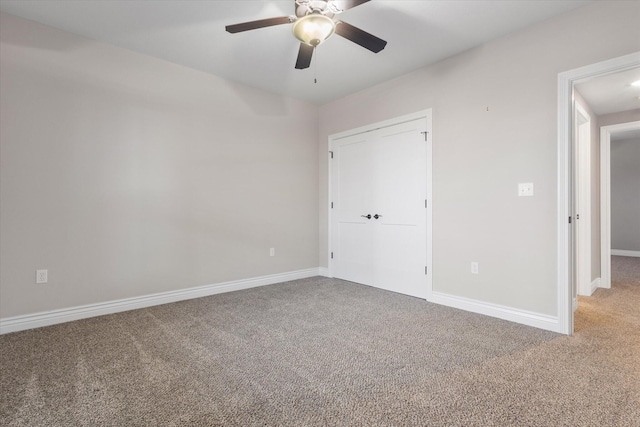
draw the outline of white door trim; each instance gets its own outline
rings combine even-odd
[[[558,157],[557,186],[558,199],[557,218],[557,296],[558,333],[573,334],[572,286],[571,273],[574,263],[570,252],[572,248],[572,243],[569,238],[570,225],[568,219],[573,213],[571,207],[571,202],[574,192],[571,176],[572,156],[573,99],[572,92],[574,84],[601,76],[640,67],[640,52],[639,52],[564,72],[558,75],[558,134],[557,153]]]
[[[600,205],[601,253],[601,287],[606,288],[611,288],[611,257],[612,253],[611,244],[611,167],[610,159],[611,141],[611,135],[617,132],[640,129],[640,121],[631,122],[600,127],[600,183],[601,201]]]
[[[433,192],[432,183],[432,148],[433,144],[432,131],[432,109],[427,109],[410,114],[367,125],[350,130],[330,135],[328,138],[329,153],[328,170],[328,211],[327,215],[328,221],[327,251],[328,267],[328,273],[329,277],[334,277],[332,257],[332,189],[333,185],[332,180],[332,165],[331,158],[334,147],[334,142],[347,137],[420,119],[425,119],[427,132],[427,178],[426,189],[428,202],[427,207],[427,260],[426,260],[428,272],[427,277],[427,300],[430,301],[433,290],[433,284],[432,279],[433,275],[432,250],[433,241],[432,234],[433,230],[432,223],[432,196]]]

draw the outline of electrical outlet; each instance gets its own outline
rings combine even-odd
[[[519,183],[518,188],[518,196],[533,196],[534,192],[534,187],[533,183]]]
[[[275,256],[275,248],[270,248],[270,252],[269,253],[271,257]]]
[[[40,270],[36,270],[36,284],[44,284],[48,282],[48,270],[44,269]]]
[[[474,274],[479,274],[479,263],[477,262],[471,262],[471,273]]]

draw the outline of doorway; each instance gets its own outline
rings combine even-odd
[[[640,68],[640,52],[632,54],[558,74],[558,176],[557,243],[558,250],[557,293],[558,332],[566,334],[573,334],[573,298],[576,282],[575,231],[575,211],[573,203],[577,189],[573,173],[574,168],[573,127],[573,89],[575,84],[599,77],[633,69]]]
[[[329,215],[329,255],[331,276],[428,300],[431,290],[431,251],[432,247],[431,214],[431,111],[430,110],[330,136],[329,189],[330,210]]]
[[[617,125],[602,126],[600,133],[600,180],[601,202],[600,220],[601,234],[601,287],[606,288],[611,288],[611,257],[612,253],[611,222],[611,140],[614,135],[634,131],[640,131],[640,121],[616,124]]]

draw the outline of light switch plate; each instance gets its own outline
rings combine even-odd
[[[477,262],[471,262],[471,273],[474,274],[479,274],[479,263]]]
[[[41,270],[36,270],[36,284],[44,284],[48,282],[48,270],[46,269],[39,269]]]
[[[518,188],[518,196],[533,196],[534,192],[533,191],[534,187],[533,183],[519,183]]]

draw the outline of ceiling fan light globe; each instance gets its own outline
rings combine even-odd
[[[334,33],[335,29],[335,22],[330,18],[321,14],[313,13],[315,14],[310,14],[296,20],[292,28],[292,32],[297,39],[306,44],[314,47],[322,43]]]

